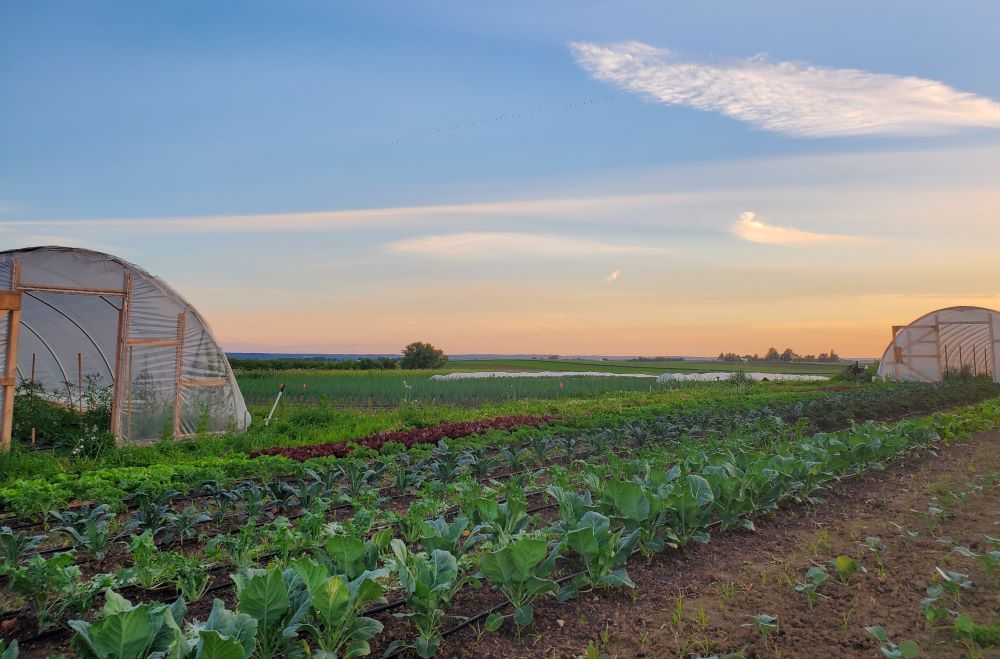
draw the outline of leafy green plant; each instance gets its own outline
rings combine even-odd
[[[441,549],[459,557],[465,554],[475,547],[482,538],[479,534],[473,534],[470,528],[470,521],[462,516],[457,516],[449,523],[443,516],[423,523],[423,531],[421,535],[420,544],[424,551],[431,552],[435,549]]]
[[[211,582],[211,578],[207,568],[198,556],[189,556],[179,560],[172,582],[186,602],[198,602],[207,592]]]
[[[708,482],[702,475],[690,474],[672,488],[664,500],[665,509],[670,512],[668,523],[679,545],[683,545],[690,541],[702,543],[708,542],[709,536],[705,530],[711,517],[711,505],[714,499],[714,495]]]
[[[400,493],[405,493],[419,486],[422,479],[420,474],[413,464],[409,454],[405,452],[400,452],[396,454],[392,469],[393,480]]]
[[[48,520],[52,513],[65,507],[69,501],[71,496],[70,490],[61,484],[53,483],[43,479],[22,480],[15,488],[8,488],[0,492],[5,505],[14,511],[20,517],[26,517],[37,516],[47,526]]]
[[[94,621],[73,620],[68,623],[75,632],[74,643],[83,656],[99,659],[141,659],[161,653],[161,657],[172,648],[183,644],[183,634],[179,626],[185,612],[185,605],[182,599],[177,600],[171,605],[145,603],[134,605],[109,588],[105,594],[105,601],[101,617]]]
[[[70,538],[75,549],[81,550],[99,561],[104,559],[114,538],[110,527],[112,519],[108,506],[104,504],[93,509],[83,508],[79,512],[67,511],[53,513],[53,517],[64,525],[54,529]]]
[[[527,506],[522,492],[522,496],[509,496],[502,504],[494,497],[486,497],[478,499],[474,502],[474,519],[478,525],[472,531],[472,535],[481,534],[486,536],[494,543],[500,545],[509,543],[511,539],[525,530],[532,519],[527,513]]]
[[[410,646],[399,640],[393,642],[387,649],[387,653],[403,647],[411,647],[422,658],[431,657],[438,651],[442,637],[442,628],[447,610],[453,597],[470,579],[460,576],[457,559],[449,552],[436,549],[429,554],[411,552],[401,540],[393,539],[391,543],[392,554],[391,565],[402,586],[408,611],[393,615],[409,619],[419,634]]]
[[[366,605],[381,598],[383,589],[367,572],[352,580],[340,575],[331,575],[327,567],[306,557],[292,563],[292,568],[306,586],[312,611],[301,626],[302,630],[310,634],[318,643],[320,650],[312,652],[312,656],[318,659],[335,659],[341,656],[349,658],[370,654],[369,639],[382,631],[383,625],[377,620],[361,615]]]
[[[938,603],[943,593],[943,587],[939,584],[928,586],[925,592],[925,597],[921,599],[920,604],[922,612],[923,611],[926,623],[930,625],[948,613],[954,613],[945,608],[941,607]]]
[[[794,585],[794,591],[806,594],[808,608],[812,609],[817,598],[826,596],[819,593],[819,587],[828,580],[828,575],[824,567],[818,566],[812,566],[806,572],[807,582],[796,582]]]
[[[777,622],[777,616],[772,615],[766,614],[759,614],[747,616],[751,618],[751,623],[746,623],[741,626],[754,627],[766,644],[771,634],[777,631],[778,627]]]
[[[968,575],[962,573],[950,571],[945,571],[938,567],[934,568],[940,577],[944,588],[954,600],[956,604],[960,604],[961,592],[971,588],[973,584]]]
[[[533,617],[532,601],[548,593],[555,593],[559,587],[556,582],[548,578],[554,570],[556,561],[562,550],[562,544],[557,544],[550,552],[545,541],[539,538],[520,536],[499,549],[481,555],[479,577],[489,580],[503,593],[513,607],[513,618],[519,629],[531,624]],[[495,630],[501,626],[505,617],[497,613],[490,616],[487,622],[487,629]]]
[[[4,525],[0,530],[0,569],[0,576],[7,574],[17,566],[25,555],[46,539],[46,535],[30,535],[20,530],[16,531]]]
[[[590,510],[583,515],[576,528],[568,532],[565,537],[565,544],[582,558],[585,565],[585,572],[572,580],[559,594],[559,598],[562,602],[576,595],[584,587],[593,588],[627,586],[631,588],[636,587],[623,567],[639,540],[640,530],[636,529],[626,535],[624,529],[611,531],[609,518]]]
[[[301,656],[301,645],[296,639],[303,621],[310,612],[310,595],[303,580],[290,568],[284,571],[244,568],[232,575],[238,598],[237,611],[257,620],[257,627],[255,656],[264,659]]]
[[[142,534],[132,537],[129,547],[133,560],[133,565],[125,572],[131,577],[142,587],[146,589],[154,589],[173,581],[183,566],[184,560],[182,556],[176,552],[160,550],[153,540],[153,530],[146,530]]]
[[[0,639],[0,659],[18,659],[19,653],[19,645],[17,640],[12,640],[9,645],[4,640]]]
[[[80,568],[75,564],[72,552],[55,553],[48,559],[36,553],[24,564],[14,569],[10,575],[10,587],[12,591],[24,597],[36,618],[38,630],[43,631],[55,625],[64,614],[85,610],[89,605],[93,595],[93,591],[89,584],[82,580]]]
[[[181,512],[177,513],[167,520],[167,530],[163,537],[163,542],[169,544],[175,542],[181,542],[194,538],[197,534],[198,527],[212,520],[211,515],[192,506],[188,506]]]
[[[136,495],[137,509],[126,525],[126,531],[150,531],[154,538],[158,536],[176,519],[176,515],[172,510],[168,502],[164,500],[174,493],[155,494],[143,492]]]
[[[218,524],[224,522],[239,500],[239,492],[236,488],[231,489],[216,480],[211,480],[203,484],[201,488],[202,493],[211,497],[214,503],[213,519]]]
[[[236,534],[225,534],[216,536],[210,539],[205,548],[206,555],[215,559],[225,559],[236,565],[243,566],[253,566],[257,564],[258,558],[268,549],[263,543],[256,523],[252,521],[241,526]]]
[[[552,524],[552,530],[562,533],[566,533],[577,527],[582,516],[588,511],[594,509],[593,499],[589,491],[579,493],[553,485],[546,487],[546,492],[558,503],[560,519]]]
[[[953,626],[956,636],[969,646],[970,645],[982,647],[988,647],[1000,645],[1000,626],[996,625],[986,625],[975,623],[971,617],[967,615],[960,615],[955,619]],[[970,656],[974,653],[970,652]]]
[[[500,450],[500,455],[507,464],[509,471],[513,473],[520,472],[527,468],[527,461],[528,451],[511,446],[503,446]]]
[[[192,625],[189,631],[197,636],[188,643],[196,659],[250,659],[256,648],[257,620],[244,613],[235,613],[227,609],[222,600],[215,599],[209,617],[203,625]]]
[[[383,529],[364,541],[354,536],[342,535],[331,536],[326,540],[325,551],[320,557],[331,569],[333,573],[345,575],[348,580],[355,580],[365,575],[375,577],[382,576],[384,571],[377,569],[382,554],[388,550],[392,535],[391,529]]]
[[[484,478],[500,463],[497,459],[491,455],[491,449],[481,445],[472,447],[463,454],[462,460],[468,467],[471,474],[477,478]]]
[[[888,659],[907,659],[919,656],[919,647],[913,640],[904,640],[897,645],[890,640],[886,631],[883,627],[877,626],[870,626],[864,628],[879,641],[881,653]]]

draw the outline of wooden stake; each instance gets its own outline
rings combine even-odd
[[[183,376],[184,362],[184,343],[186,327],[186,312],[182,312],[178,314],[177,323],[177,331],[175,361],[175,400],[173,422],[173,434],[175,438],[180,437],[182,433],[182,420],[183,394],[185,386],[185,381]]]

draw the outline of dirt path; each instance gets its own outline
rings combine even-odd
[[[954,635],[951,616],[927,626],[920,603],[928,586],[941,581],[934,568],[967,574],[974,585],[961,593],[959,603],[944,595],[939,605],[970,616],[978,624],[997,624],[1000,614],[1000,570],[989,571],[981,560],[958,553],[956,545],[982,556],[992,549],[984,535],[1000,536],[1000,433],[992,431],[886,469],[836,484],[822,496],[828,504],[813,508],[790,505],[771,517],[757,520],[758,532],[735,531],[715,535],[710,543],[658,556],[651,562],[630,563],[628,570],[639,591],[603,591],[562,606],[551,602],[537,605],[535,625],[519,638],[506,628],[495,634],[459,633],[442,647],[442,656],[513,657],[636,656],[659,657],[727,655],[742,657],[879,657],[879,644],[865,626],[883,626],[892,641],[913,640],[919,645],[922,657],[1000,657],[1000,648],[966,648]],[[806,582],[806,569],[825,564],[831,577],[818,589],[823,596],[809,610],[806,595],[793,590],[795,582]],[[840,555],[854,557],[864,568],[840,583],[828,561]],[[749,616],[764,613],[777,616],[777,628],[765,642]],[[928,512],[932,499],[943,512],[935,515]],[[874,551],[864,544],[868,537],[877,538]]]

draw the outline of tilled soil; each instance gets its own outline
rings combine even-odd
[[[934,568],[968,574],[974,585],[961,593],[959,602],[945,598],[941,605],[972,617],[979,624],[997,624],[1000,613],[1000,574],[991,574],[980,560],[961,555],[954,548],[962,545],[980,556],[991,549],[984,535],[1000,536],[1000,432],[989,432],[892,465],[888,469],[835,483],[822,496],[827,503],[816,507],[790,505],[775,514],[755,520],[757,532],[733,531],[713,534],[712,542],[629,563],[628,572],[639,588],[596,591],[570,603],[537,602],[534,624],[517,637],[510,622],[493,635],[468,628],[447,638],[441,649],[441,657],[573,657],[581,655],[619,657],[692,657],[733,654],[743,657],[879,657],[879,644],[864,627],[882,625],[892,641],[914,640],[925,657],[1000,656],[999,648],[967,648],[954,636],[951,617],[927,626],[919,603],[929,585],[940,581]],[[826,565],[831,576],[818,590],[823,596],[809,610],[806,597],[792,588],[813,565]],[[855,557],[865,569],[840,582],[828,562],[840,555]],[[765,613],[776,616],[778,629],[765,640],[752,625],[751,615]],[[878,538],[885,548],[875,552],[863,544],[870,537]],[[927,513],[932,498],[945,513],[935,517]],[[892,522],[917,535],[911,539]]]

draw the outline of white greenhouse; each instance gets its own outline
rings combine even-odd
[[[84,377],[97,386],[111,388],[111,429],[119,444],[148,442],[169,434],[178,438],[204,432],[244,431],[251,423],[247,408],[226,357],[203,317],[169,285],[138,267],[112,255],[81,249],[49,246],[0,252],[0,414],[3,448],[9,450],[15,389],[21,382],[32,381],[55,398],[83,382]]]
[[[1000,382],[996,349],[1000,341],[1000,312],[982,307],[958,306],[941,309],[924,315],[906,326],[893,326],[893,338],[882,357],[878,373],[881,378],[897,381],[915,381],[934,382],[942,380],[945,373],[965,369],[977,375],[991,376],[995,382]]]

